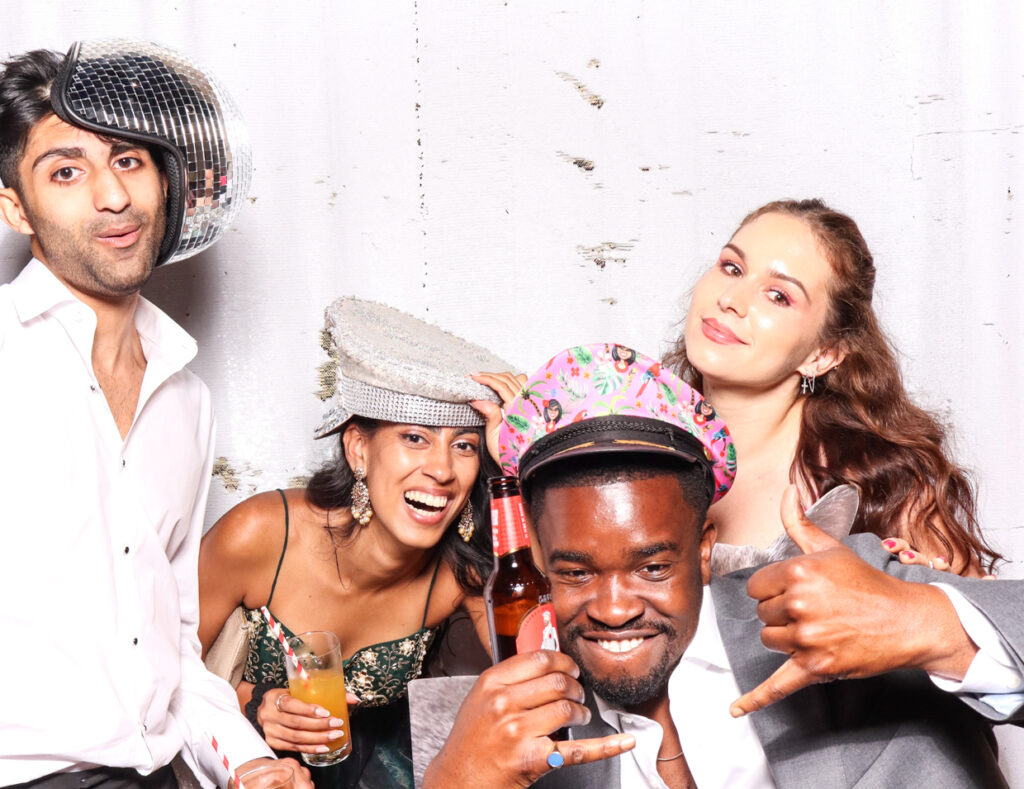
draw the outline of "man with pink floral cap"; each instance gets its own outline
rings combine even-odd
[[[1024,628],[998,588],[1002,583],[950,577],[921,567],[900,565],[868,534],[837,542],[802,516],[793,488],[784,497],[782,519],[804,556],[711,579],[709,565],[715,527],[705,522],[709,503],[728,492],[737,461],[728,431],[701,396],[653,360],[621,345],[598,344],[564,350],[528,379],[507,411],[499,442],[503,470],[519,475],[550,580],[564,654],[540,651],[511,658],[485,671],[467,694],[445,745],[426,771],[423,787],[634,787],[896,786],[976,787],[1006,786],[997,764],[990,721],[1019,720],[1020,697],[1000,691],[1024,668]],[[1003,677],[1004,685],[972,685],[977,664],[989,660],[989,676]],[[574,740],[556,743],[548,735],[563,726],[573,726]]]

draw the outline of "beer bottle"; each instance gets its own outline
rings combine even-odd
[[[518,479],[512,475],[489,479],[491,501],[492,541],[495,560],[494,570],[487,582],[484,591],[494,664],[518,653],[542,649],[558,650],[557,625],[551,599],[549,582],[533,561]]]
[[[512,475],[489,479],[491,501],[492,541],[495,560],[494,570],[486,583],[484,593],[490,634],[493,663],[497,663],[516,654],[542,649],[559,650],[555,613],[551,602],[550,583],[533,561],[518,479]],[[558,742],[572,738],[569,728],[562,728],[549,735]]]

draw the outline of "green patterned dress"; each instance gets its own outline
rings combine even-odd
[[[381,789],[395,787],[414,789],[407,689],[409,681],[420,676],[426,654],[438,628],[426,628],[426,614],[440,564],[439,560],[430,584],[420,629],[405,637],[359,649],[343,663],[347,690],[360,698],[360,703],[351,710],[352,755],[335,767],[311,769],[318,789],[357,787],[361,789]],[[249,648],[243,679],[265,692],[268,687],[288,687],[283,652],[259,610],[245,609],[249,635]],[[270,608],[288,540],[288,509],[285,501],[285,548],[282,552],[267,604]],[[295,634],[278,620],[285,635],[291,637]]]

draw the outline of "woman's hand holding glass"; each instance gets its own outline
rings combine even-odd
[[[342,720],[331,717],[329,711],[319,705],[307,704],[291,696],[285,688],[268,690],[256,714],[268,745],[275,750],[296,751],[301,753],[318,754],[330,752],[335,741],[343,736]],[[348,691],[346,698],[350,706],[360,703],[358,697]]]

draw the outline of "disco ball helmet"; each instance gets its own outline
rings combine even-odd
[[[249,138],[238,109],[221,84],[180,53],[152,43],[110,40],[76,42],[71,48],[50,95],[56,115],[67,123],[101,135],[139,141],[159,151],[168,182],[166,231],[155,264],[178,261],[199,253],[213,244],[234,219],[249,189],[252,167]]]

